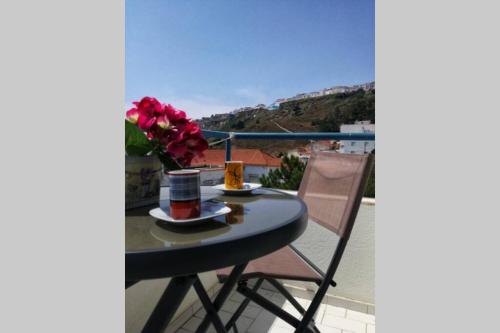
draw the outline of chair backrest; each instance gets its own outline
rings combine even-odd
[[[321,303],[329,286],[336,286],[332,279],[338,267],[354,224],[355,220],[373,163],[373,154],[364,155],[344,154],[333,151],[321,151],[312,154],[308,162],[299,190],[299,195],[305,202],[308,208],[309,218],[340,236],[334,254],[326,272],[324,273],[302,254],[292,246],[294,250],[298,254],[322,276],[323,280],[320,284],[317,292],[296,330],[302,332],[308,327]]]
[[[320,151],[312,154],[309,160],[300,186],[298,195],[303,199],[307,206],[310,219],[334,232],[341,237],[349,237],[358,211],[367,181],[373,162],[373,154],[364,155],[346,154],[330,151]]]

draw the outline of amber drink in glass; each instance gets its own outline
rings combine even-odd
[[[225,171],[224,175],[225,187],[227,189],[243,189],[243,182],[244,174],[243,170],[244,170],[242,161],[225,161]]]

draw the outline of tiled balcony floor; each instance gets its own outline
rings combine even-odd
[[[315,324],[322,333],[375,333],[375,318],[373,306],[334,297],[327,294],[316,315]],[[238,332],[263,333],[269,332],[276,333],[295,332],[291,326],[254,303],[251,302],[237,322]],[[268,285],[258,292],[285,310],[299,318],[299,314],[286,299]],[[244,298],[234,290],[219,313],[223,322],[227,322]],[[180,333],[194,333],[205,314],[204,309],[199,309],[175,332]],[[314,294],[307,290],[287,286],[288,290],[293,294],[302,306],[307,309]],[[216,332],[211,325],[207,332]]]

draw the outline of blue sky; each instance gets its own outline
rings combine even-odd
[[[253,106],[259,103],[268,104],[277,99],[336,85],[350,85],[374,80],[374,0],[269,1],[259,0],[237,1],[223,0],[166,0],[162,1],[126,0],[126,105],[144,96],[153,96],[184,110],[193,118],[230,111],[238,107]]]

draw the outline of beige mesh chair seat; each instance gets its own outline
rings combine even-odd
[[[241,279],[248,279],[262,277],[271,277],[277,279],[285,279],[320,283],[323,277],[310,266],[293,250],[289,247],[285,247],[270,254],[252,261],[248,264],[241,277]],[[229,275],[231,273],[232,267],[217,270],[217,275],[220,281],[224,281]]]
[[[320,332],[314,325],[313,317],[319,306],[329,286],[335,286],[333,279],[353,227],[373,162],[373,155],[363,155],[343,154],[332,151],[321,151],[313,154],[308,163],[297,195],[304,200],[308,209],[309,220],[335,233],[340,237],[331,261],[326,272],[322,272],[317,266],[291,245],[266,256],[250,262],[240,279],[237,290],[246,298],[225,326],[228,331],[232,327],[237,332],[236,320],[252,300],[296,328],[296,332]],[[317,283],[319,287],[309,307],[306,311],[276,279],[308,281]],[[290,301],[293,306],[303,315],[302,320],[296,318],[259,294],[257,292],[264,280],[269,282]],[[218,278],[222,281],[226,279],[230,272],[230,268],[216,271]],[[248,279],[258,279],[251,290],[247,285]]]

